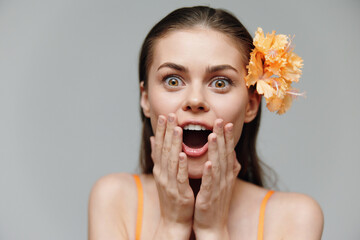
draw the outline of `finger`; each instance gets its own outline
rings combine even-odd
[[[207,200],[210,200],[213,184],[212,167],[212,162],[208,161],[204,164],[204,166],[202,178],[199,194],[202,198],[202,202],[207,202]]]
[[[182,128],[176,126],[173,132],[171,150],[168,163],[168,179],[169,187],[177,188],[177,177],[179,158],[179,154],[181,150],[182,140]]]
[[[154,164],[158,164],[161,168],[161,154],[163,145],[164,137],[166,126],[166,119],[163,115],[159,115],[156,130],[155,135],[154,154]]]
[[[237,176],[239,173],[241,169],[241,165],[236,157],[236,155],[234,151],[234,156],[233,167],[234,165],[233,170],[234,176],[238,177]]]
[[[178,169],[177,178],[179,192],[181,195],[185,195],[186,191],[188,190],[189,184],[188,172],[187,157],[185,153],[181,152],[180,154],[179,152],[179,165]]]
[[[234,161],[235,155],[234,148],[235,148],[234,144],[233,125],[232,123],[227,123],[224,128],[225,132],[226,156],[227,166],[227,170],[226,172],[228,177],[229,174],[232,175],[234,168]]]
[[[155,158],[155,151],[154,153],[155,149],[155,137],[153,136],[150,137],[151,152],[151,157],[153,160],[155,164],[156,159]]]
[[[175,125],[176,126],[175,121],[176,123],[176,115],[174,114],[169,114],[167,119],[167,123],[166,128],[164,140],[161,153],[161,174],[164,174],[164,176],[167,176],[167,167],[170,155],[172,144],[172,138]]]
[[[212,174],[214,183],[219,183],[220,179],[220,167],[218,159],[218,151],[217,140],[217,136],[215,133],[211,133],[208,137],[208,161],[212,162],[211,163]]]
[[[222,179],[226,176],[227,166],[226,146],[225,142],[224,133],[223,126],[224,128],[224,122],[222,119],[218,119],[215,121],[213,133],[214,132],[216,134],[217,138],[218,156],[219,156],[217,160],[219,162],[220,170],[220,179]]]
[[[150,137],[151,149],[151,157],[154,163],[153,170],[153,172],[155,179],[158,175],[159,177],[160,166],[158,160],[159,162],[159,158],[155,157],[155,137],[153,136]]]

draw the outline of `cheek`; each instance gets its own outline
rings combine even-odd
[[[159,115],[163,115],[167,116],[170,113],[175,113],[181,104],[180,96],[176,96],[167,94],[163,94],[157,94],[156,96],[152,97],[149,99],[150,107],[150,113],[152,116],[157,118]]]
[[[234,128],[233,126],[234,132],[234,137],[236,144],[240,138],[242,130],[244,124],[245,112],[243,108],[239,107],[235,108],[236,105],[230,104],[229,103],[226,107],[224,106],[222,110],[219,114],[218,116],[222,116],[222,117],[226,123],[230,122],[234,124]]]
[[[235,94],[235,93],[230,96],[226,96],[219,98],[214,99],[211,104],[212,107],[217,117],[221,117],[222,118],[227,122],[232,122],[238,119],[239,118],[244,119],[245,115],[246,106],[248,101],[247,96],[239,97],[240,94]]]
[[[230,122],[234,124],[234,136],[236,143],[240,138],[244,122],[247,103],[247,95],[243,97],[239,97],[235,95],[233,97],[229,97],[220,101],[216,101],[212,104],[216,117],[224,119],[225,123],[226,123]]]
[[[170,95],[166,93],[162,93],[158,91],[159,92],[154,92],[153,94],[149,94],[150,113],[150,117],[152,126],[154,133],[157,125],[157,120],[159,115],[162,115],[166,117],[170,113],[176,113],[178,109],[181,105],[181,100],[180,96],[176,97],[174,95]]]

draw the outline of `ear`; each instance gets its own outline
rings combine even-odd
[[[247,123],[251,122],[256,116],[258,111],[261,100],[261,95],[258,94],[256,90],[254,91],[248,90],[249,98],[248,105],[247,103],[245,117],[244,122]]]
[[[144,81],[141,81],[140,84],[140,89],[141,95],[140,104],[142,108],[143,112],[144,115],[148,118],[150,118],[150,106],[148,96],[147,90],[144,87]]]

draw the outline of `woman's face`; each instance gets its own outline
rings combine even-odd
[[[242,53],[234,41],[223,33],[205,28],[193,28],[186,30],[176,30],[157,40],[154,49],[153,59],[148,71],[148,87],[146,91],[142,88],[142,96],[141,103],[145,116],[151,119],[152,128],[155,133],[159,114],[166,116],[170,113],[176,113],[179,126],[183,128],[190,124],[204,126],[211,131],[215,120],[221,118],[226,123],[232,122],[236,144],[240,138],[244,122],[250,122],[256,115],[259,103],[259,98],[256,94],[249,95],[244,79],[245,73],[245,65],[241,60]],[[207,160],[207,151],[194,154],[188,154],[189,178],[195,178],[201,177],[204,164]],[[186,143],[184,131],[184,143],[188,145],[192,143]]]

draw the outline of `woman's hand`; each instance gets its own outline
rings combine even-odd
[[[154,162],[153,173],[157,188],[160,202],[161,220],[155,235],[153,239],[184,239],[188,240],[190,236],[192,228],[192,220],[194,209],[194,195],[189,183],[188,174],[188,170],[186,154],[181,152],[182,148],[182,128],[177,126],[176,114],[169,114],[168,119],[161,115],[159,115],[155,136],[150,138],[152,150],[151,156]]]
[[[229,123],[224,126],[224,121],[218,118],[215,122],[213,132],[208,137],[208,161],[205,163],[200,190],[196,198],[194,217],[194,231],[197,239],[201,240],[202,239],[229,239],[227,225],[230,203],[232,197],[232,193],[235,181],[240,170],[240,165],[236,159],[233,131],[233,124]]]

